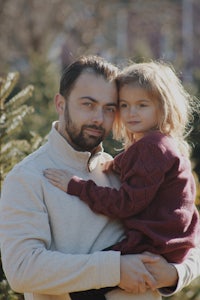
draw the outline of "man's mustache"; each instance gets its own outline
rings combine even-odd
[[[86,128],[96,129],[94,130],[102,131],[104,134],[105,130],[102,126],[90,125],[85,125],[81,128],[85,129]]]

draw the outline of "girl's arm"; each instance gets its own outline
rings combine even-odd
[[[50,168],[43,171],[44,176],[47,178],[50,183],[59,188],[65,192],[67,192],[68,188],[68,185],[70,181],[73,177],[73,174],[68,171],[60,169],[50,169]],[[114,164],[114,162],[113,160],[109,160],[104,163],[101,164],[102,170],[102,171],[106,173],[107,172],[113,171],[117,173],[119,173],[119,171]]]
[[[50,183],[57,187],[65,192],[67,192],[68,188],[69,181],[72,179],[73,175],[73,174],[68,171],[59,169],[47,169],[43,171],[43,175],[47,178]]]
[[[155,157],[151,156],[148,159],[154,163],[154,167],[150,174],[146,167],[146,159],[148,151],[147,147],[137,152],[133,152],[134,162],[126,162],[126,167],[128,166],[127,176],[124,176],[126,180],[122,181],[119,189],[107,187],[97,186],[94,181],[90,180],[86,181],[76,176],[73,176],[64,170],[59,170],[49,169],[45,170],[44,174],[53,185],[72,195],[77,196],[83,201],[88,204],[91,209],[96,213],[100,213],[112,218],[118,218],[123,219],[137,214],[144,210],[151,202],[164,178],[164,174],[160,170],[160,164],[164,168],[163,156],[156,152],[156,162]],[[120,168],[124,168],[123,164]]]

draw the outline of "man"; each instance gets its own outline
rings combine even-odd
[[[126,255],[122,256],[116,251],[101,251],[123,238],[123,227],[117,220],[110,220],[102,215],[96,215],[83,203],[77,198],[66,194],[49,183],[43,175],[43,171],[47,168],[61,168],[67,169],[81,177],[87,179],[91,178],[99,184],[115,186],[120,185],[115,176],[101,173],[101,163],[108,159],[109,155],[102,151],[101,142],[110,131],[114,120],[117,104],[117,91],[114,79],[118,70],[99,57],[84,57],[77,60],[64,71],[60,84],[60,93],[55,96],[55,104],[59,117],[59,121],[54,123],[47,143],[20,163],[8,174],[3,186],[0,213],[0,238],[3,267],[8,280],[14,290],[25,294],[25,300],[69,300],[72,292],[118,285],[120,288],[106,294],[107,300],[146,299],[161,299],[159,293],[146,287],[154,288],[176,286],[176,290],[181,288],[200,273],[200,250],[195,249],[188,260],[183,264],[176,267],[159,258],[152,255]],[[192,274],[188,274],[188,265]],[[169,288],[168,294],[174,290]]]

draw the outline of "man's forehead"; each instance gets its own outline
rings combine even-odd
[[[87,73],[89,72],[84,72],[80,74],[80,75],[77,79],[75,84],[73,88],[73,90],[81,88],[82,89],[87,89],[91,91],[93,90],[94,91],[100,88],[102,89],[102,93],[105,89],[106,93],[109,89],[110,90],[114,91],[118,89],[117,88],[115,81],[112,81],[108,80],[101,75],[97,74],[93,72]]]
[[[70,99],[74,101],[75,99],[79,100],[84,99],[91,99],[95,102],[103,102],[115,105],[117,102],[117,90],[115,82],[106,81],[106,79],[102,76],[97,74],[85,72],[80,75],[75,84],[69,96]]]
[[[104,83],[109,83],[109,79],[108,81],[104,76],[97,73],[91,69],[87,69],[83,71],[79,76],[76,81],[76,83],[79,82],[86,80],[91,80],[91,79],[95,81],[96,79],[97,81],[102,80],[106,82]]]

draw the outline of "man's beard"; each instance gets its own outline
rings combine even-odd
[[[65,126],[65,130],[69,137],[73,147],[77,150],[80,151],[88,151],[92,152],[103,140],[105,137],[105,128],[104,130],[101,126],[91,125],[84,125],[80,128],[77,127],[75,123],[71,120],[67,107],[66,106],[65,115],[65,120],[66,124]],[[87,133],[84,133],[84,129],[88,129],[86,128],[91,128],[97,130],[102,131],[102,135],[97,137],[92,135],[88,135]]]

